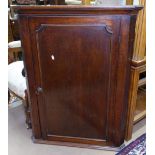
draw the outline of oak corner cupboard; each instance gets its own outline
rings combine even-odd
[[[102,147],[106,145],[111,146],[119,146],[124,142],[128,103],[128,98],[130,79],[130,70],[133,48],[135,25],[137,14],[142,7],[140,6],[117,6],[113,7],[93,6],[19,6],[14,8],[18,11],[18,17],[20,28],[21,38],[24,54],[24,60],[26,73],[32,123],[33,137],[34,141],[40,143],[56,144],[74,146],[94,148]]]

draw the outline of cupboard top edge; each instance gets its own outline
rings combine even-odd
[[[92,6],[88,5],[82,6],[72,5],[68,6],[64,5],[60,5],[42,6],[33,5],[29,6],[23,5],[22,6],[12,5],[13,9],[19,14],[54,14],[58,13],[62,14],[69,13],[86,14],[84,13],[91,14],[100,13],[100,14],[104,13],[115,14],[137,14],[139,10],[140,10],[144,7],[140,5],[136,6],[132,5],[118,6]]]

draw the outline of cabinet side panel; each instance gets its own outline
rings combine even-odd
[[[31,48],[31,38],[29,30],[29,26],[28,17],[25,15],[19,15],[18,18],[19,18],[18,23],[19,21],[20,30],[20,34],[23,51],[24,62],[24,66],[26,74],[26,78],[28,94],[28,99],[30,104],[30,108],[31,114],[32,124],[33,136],[36,138],[41,138],[40,124],[39,120],[38,105],[36,96],[35,92],[36,90],[35,79],[34,72],[33,55]]]
[[[135,74],[137,73],[138,74],[136,71],[135,73],[132,67],[130,67],[130,71],[131,77],[129,78],[130,82],[130,89],[129,96],[130,94],[128,102],[130,103],[128,103],[127,118],[126,129],[125,133],[126,131],[125,139],[127,140],[131,139],[132,133],[133,124],[134,114],[134,110],[133,106],[134,107],[136,103],[135,95],[131,95],[137,92],[136,83],[138,83],[139,77],[138,75],[136,79],[135,77],[137,76]],[[131,15],[130,27],[131,31],[130,29],[130,40],[129,44],[130,58],[130,63],[133,59],[132,60],[133,56],[134,46],[135,34],[135,28],[137,15],[133,15],[132,17]],[[132,98],[134,98],[134,102],[133,100]],[[134,88],[134,92],[133,90]]]
[[[130,25],[130,16],[122,16],[121,22],[120,33],[120,45],[119,47],[117,59],[118,59],[117,64],[117,71],[115,79],[116,80],[115,95],[115,103],[113,109],[114,107],[114,117],[113,121],[115,129],[115,130],[113,133],[113,140],[115,143],[118,146],[124,142],[125,133],[125,129],[127,117],[126,118],[127,114],[128,100],[129,88],[130,80],[129,82],[130,74],[130,62],[131,50],[129,50],[129,43]]]

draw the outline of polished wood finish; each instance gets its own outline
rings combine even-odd
[[[45,7],[41,6],[21,6],[15,8],[18,13],[22,44],[24,51],[24,58],[28,87],[28,92],[29,102],[31,106],[31,111],[33,135],[35,139],[39,140],[61,142],[65,145],[65,143],[73,143],[82,145],[95,145],[102,146],[107,145],[120,146],[124,141],[128,101],[130,66],[132,56],[134,36],[134,29],[137,13],[143,7],[128,6],[124,7],[70,6],[49,6]]]
[[[74,143],[76,142],[72,143],[74,142],[64,141],[63,143],[59,141],[52,140],[52,141],[47,140],[39,139],[34,138],[34,136],[32,136],[32,141],[35,143],[43,144],[52,145],[58,145],[62,146],[75,147],[84,148],[93,149],[106,150],[110,150],[108,151],[112,150],[112,151],[120,149],[124,146],[124,144],[118,147],[111,147],[112,144],[107,142],[106,143],[105,141],[103,146],[101,145],[94,145],[86,143],[83,139],[83,142],[79,143]]]
[[[45,112],[49,117],[51,113],[53,116],[48,118],[44,127],[48,126],[48,133],[44,133],[44,135],[48,134],[50,138],[52,134],[57,135],[76,137],[76,136],[80,137],[101,139],[105,139],[104,135],[106,135],[106,128],[107,100],[107,93],[105,93],[108,89],[109,79],[109,75],[104,72],[105,69],[110,69],[110,55],[111,49],[110,45],[111,33],[107,32],[106,27],[104,29],[104,25],[83,25],[53,24],[52,26],[52,21],[51,22],[43,27],[40,27],[37,33],[38,52],[39,56],[41,75],[41,82],[44,93],[46,103],[51,103],[45,111],[42,111],[43,115],[41,117],[43,118],[42,123],[44,123],[44,118]],[[93,46],[99,44],[101,39],[105,44],[98,46]],[[67,124],[65,120],[70,120],[70,119],[74,120]],[[41,109],[43,109],[43,103],[39,103]],[[56,122],[54,118],[60,118],[61,120]],[[46,44],[47,40],[53,45]],[[55,60],[52,61],[51,56],[55,57]],[[98,108],[101,106],[101,102],[104,108]],[[75,42],[73,42],[74,38],[77,38]],[[52,37],[51,37],[47,34],[52,34]],[[69,36],[66,40],[63,39]],[[88,132],[81,132],[84,130]]]

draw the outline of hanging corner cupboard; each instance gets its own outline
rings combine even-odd
[[[102,147],[106,145],[111,146],[120,146],[124,142],[127,117],[129,88],[130,82],[130,70],[133,51],[134,36],[136,19],[138,12],[143,7],[139,6],[117,6],[113,7],[93,6],[19,6],[15,8],[18,14],[21,38],[24,55],[24,61],[26,72],[28,91],[30,106],[34,141],[40,143],[56,144],[74,146],[94,148]]]

